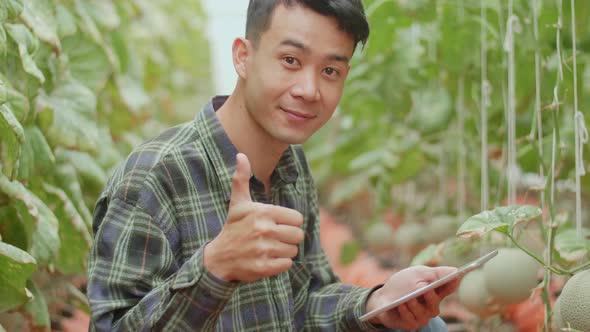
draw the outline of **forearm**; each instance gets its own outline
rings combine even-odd
[[[306,330],[317,330],[322,327],[331,326],[337,331],[370,331],[377,330],[372,324],[365,322],[361,322],[358,318],[365,313],[365,305],[368,297],[372,290],[355,286],[338,283],[334,283],[325,286],[315,291],[311,292],[308,301],[307,319],[305,324]]]
[[[118,280],[109,285],[108,281],[98,276],[88,285],[98,291],[102,289],[117,290],[116,294],[124,296],[115,300],[114,295],[99,301],[90,299],[93,310],[93,330],[100,331],[140,331],[144,330],[157,331],[212,330],[220,313],[231,296],[237,284],[220,280],[204,269],[202,259],[202,251],[200,250],[182,266],[179,270],[153,288],[139,299],[132,297],[133,293],[139,292],[140,285]]]

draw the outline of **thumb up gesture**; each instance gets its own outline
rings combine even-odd
[[[275,205],[252,202],[249,186],[251,167],[246,155],[239,153],[237,157],[237,165],[232,180],[232,190],[227,220],[219,235],[206,246],[204,254],[204,263],[206,268],[217,277],[229,281],[241,281],[250,282],[278,274],[289,269],[292,264],[292,258],[298,254],[298,244],[305,238],[301,227],[304,221],[301,213],[295,210]]]

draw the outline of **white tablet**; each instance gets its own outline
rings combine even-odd
[[[413,291],[393,301],[388,304],[365,314],[360,317],[360,321],[365,321],[370,319],[381,313],[389,310],[412,299],[424,294],[429,291],[437,288],[453,280],[463,276],[469,272],[478,268],[493,257],[497,255],[498,251],[497,249],[489,253],[482,256],[475,260],[460,267],[456,271],[429,284]]]

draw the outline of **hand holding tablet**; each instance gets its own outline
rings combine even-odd
[[[394,300],[387,304],[371,311],[359,317],[361,321],[366,321],[384,312],[392,309],[410,300],[418,297],[432,290],[442,286],[454,280],[463,276],[469,272],[478,268],[495,256],[496,256],[499,251],[495,250],[459,268],[454,272],[447,275],[430,283]]]

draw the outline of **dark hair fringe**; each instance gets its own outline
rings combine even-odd
[[[247,13],[246,32],[246,37],[256,44],[263,32],[267,30],[270,24],[275,8],[280,4],[290,7],[296,5],[301,5],[327,17],[332,17],[336,19],[340,28],[347,33],[353,38],[356,46],[359,42],[364,46],[368,38],[370,30],[361,0],[250,0]]]

